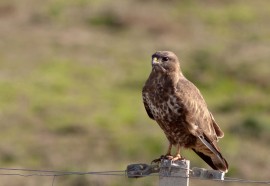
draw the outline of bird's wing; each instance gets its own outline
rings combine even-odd
[[[147,103],[145,93],[144,95],[144,90],[143,92],[143,97],[142,95],[143,99],[143,103],[146,111],[148,115],[151,119],[155,120],[153,115]]]
[[[218,139],[219,138],[223,136],[223,133],[215,121],[212,115],[208,110],[207,106],[199,90],[191,82],[184,78],[180,78],[178,82],[177,88],[178,96],[180,96],[182,100],[182,103],[186,112],[185,118],[186,116],[187,129],[194,135],[198,137],[202,137],[206,139],[209,143],[215,143]]]
[[[213,126],[215,130],[217,137],[220,138],[224,137],[224,133],[223,132],[216,122],[212,114],[213,113],[210,113],[213,124]]]
[[[179,80],[177,87],[178,96],[181,97],[183,106],[186,113],[185,117],[186,121],[186,127],[189,131],[193,135],[198,137],[203,144],[213,153],[218,160],[218,162],[221,162],[222,167],[226,167],[224,170],[228,168],[228,165],[226,161],[222,156],[217,145],[218,138],[220,138],[224,135],[220,128],[215,121],[212,115],[208,110],[207,106],[199,90],[190,82],[187,79],[183,78]],[[213,160],[209,161],[208,156],[199,151],[201,149],[192,149],[210,165],[215,166]]]

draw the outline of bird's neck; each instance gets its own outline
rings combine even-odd
[[[181,71],[177,71],[165,72],[166,73],[162,72],[152,71],[151,76],[152,76],[151,79],[153,78],[154,79],[161,83],[162,82],[170,83],[171,85],[175,87],[176,86],[178,81],[180,77],[183,77],[183,75]]]
[[[172,72],[168,74],[168,78],[172,83],[174,87],[176,86],[180,77],[183,77],[183,75],[181,71],[175,71],[173,72]]]

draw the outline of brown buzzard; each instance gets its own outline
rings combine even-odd
[[[228,163],[223,157],[217,145],[218,139],[223,137],[224,134],[209,111],[205,102],[200,92],[193,83],[189,81],[183,76],[177,56],[173,52],[167,51],[159,51],[152,55],[152,70],[149,77],[144,86],[142,91],[144,106],[150,118],[156,121],[164,132],[169,142],[169,147],[165,156],[174,160],[181,159],[180,150],[181,147],[190,148],[206,162],[210,166],[214,169],[226,172],[228,171]],[[173,144],[177,149],[177,153],[173,158],[171,155],[171,150]]]

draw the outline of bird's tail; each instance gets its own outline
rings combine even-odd
[[[197,151],[194,148],[193,151],[205,161],[209,166],[215,170],[219,170],[226,173],[227,171],[228,173],[228,165],[227,161],[223,157],[220,152],[219,154],[218,152],[218,155],[213,153],[209,154],[205,154],[201,152]]]
[[[199,148],[197,149],[193,149],[195,153],[197,153],[207,164],[213,168],[213,169],[222,171],[223,172],[228,172],[228,164],[227,162],[218,149],[217,144],[216,146],[215,142],[209,142],[208,138],[207,138],[204,136],[198,136],[201,142],[202,142]]]

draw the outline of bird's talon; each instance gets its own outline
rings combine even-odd
[[[172,160],[173,158],[174,157],[170,155],[166,155],[164,159]]]
[[[160,158],[155,159],[151,161],[151,164],[156,163],[160,163],[163,158],[164,160],[164,155],[161,155]]]
[[[172,162],[177,161],[185,160],[185,158],[183,156],[182,158],[180,154],[178,154],[170,160],[172,160]]]
[[[155,160],[151,161],[151,164],[155,163],[159,163],[163,160],[165,159],[170,160],[174,159],[172,158],[174,157],[169,154],[165,154],[167,155],[161,155],[160,158],[154,159]]]

